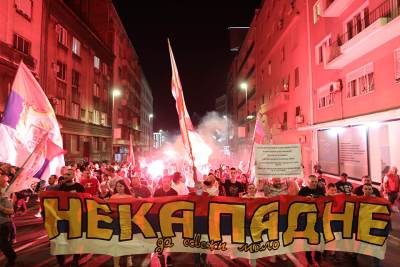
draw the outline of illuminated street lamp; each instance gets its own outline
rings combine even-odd
[[[248,114],[248,105],[247,101],[248,95],[248,86],[247,82],[242,82],[240,85],[240,89],[243,90],[245,90],[245,96],[246,112],[246,117]]]

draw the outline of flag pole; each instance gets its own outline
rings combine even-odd
[[[185,126],[185,128],[186,134],[188,138],[189,154],[190,158],[192,162],[193,177],[195,184],[197,181],[197,176],[195,164],[193,155],[191,143],[189,134],[187,128],[186,121],[184,118],[183,122]],[[171,47],[169,38],[167,38],[168,46],[169,46],[170,58],[172,64],[172,58],[173,60],[174,58],[172,53],[172,49]],[[176,64],[174,59],[174,61],[173,63]]]
[[[47,138],[49,133],[49,131],[47,131],[43,136],[39,143],[36,145],[34,149],[26,159],[23,164],[18,170],[13,177],[9,183],[9,184],[6,190],[7,191],[10,187],[16,180],[24,168],[27,163],[33,155],[33,154],[37,152],[38,149]]]

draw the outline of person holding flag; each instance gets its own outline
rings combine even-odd
[[[33,177],[39,179],[43,177],[46,179],[52,174],[58,174],[61,167],[65,165],[63,155],[63,149],[62,139],[59,126],[53,109],[46,95],[38,82],[31,72],[23,62],[20,62],[7,103],[0,126],[0,162],[5,162],[22,169],[11,180],[7,192],[11,193],[20,191],[29,187]]]

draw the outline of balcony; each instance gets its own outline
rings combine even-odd
[[[290,96],[289,93],[281,92],[279,94],[272,99],[267,103],[266,111],[270,111],[286,105],[289,103]]]
[[[339,17],[349,6],[353,1],[354,0],[326,0],[325,3],[325,9],[322,14],[322,17]]]
[[[11,62],[16,64],[18,65],[19,64],[21,60],[32,70],[35,70],[36,62],[36,60],[31,56],[23,53],[13,48],[12,46],[0,41],[0,57],[4,57],[5,58]]]
[[[395,6],[392,1],[387,0],[374,10],[366,17],[362,20],[358,21],[351,26],[349,31],[343,34],[338,36],[337,41],[329,46],[325,51],[327,61],[324,69],[341,69],[355,60],[363,56],[400,35],[400,27],[399,6]]]

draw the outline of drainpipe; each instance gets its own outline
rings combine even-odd
[[[306,0],[306,9],[307,29],[307,33],[308,55],[308,68],[309,90],[309,123],[310,125],[314,125],[314,102],[313,85],[313,81],[311,53],[311,34],[310,27],[311,29],[310,23],[309,0]],[[310,143],[311,147],[311,157],[312,161],[311,166],[311,172],[314,162],[315,162],[317,157],[316,152],[316,130],[313,129],[311,133],[311,139]]]

